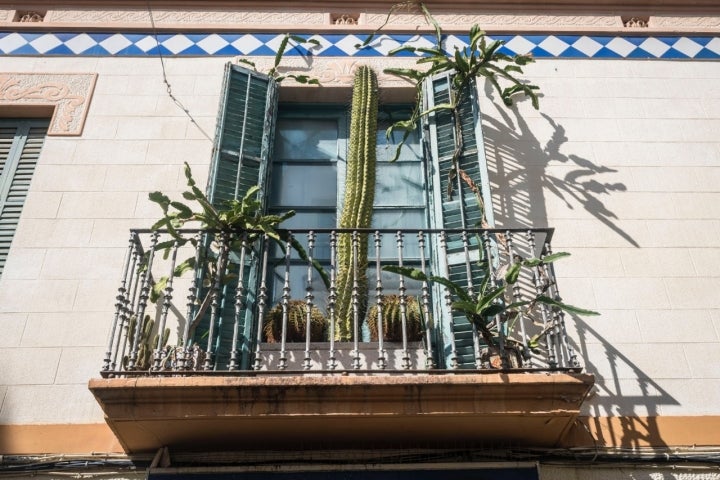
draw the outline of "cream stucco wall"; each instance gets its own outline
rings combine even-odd
[[[527,68],[527,76],[543,91],[539,113],[522,101],[516,110],[503,109],[492,97],[483,101],[486,148],[494,191],[496,217],[502,226],[555,226],[554,248],[574,254],[556,267],[565,301],[600,311],[603,316],[569,321],[572,340],[589,371],[597,375],[597,391],[586,407],[588,415],[720,415],[720,162],[720,62],[647,60],[541,60]],[[86,387],[88,379],[98,375],[114,310],[114,299],[129,228],[148,226],[158,215],[158,208],[147,200],[148,191],[180,192],[184,185],[181,164],[187,160],[201,180],[206,175],[212,144],[202,131],[213,136],[224,58],[165,58],[165,65],[172,92],[191,113],[198,126],[168,97],[158,58],[89,58],[5,57],[0,65],[0,72],[98,73],[97,82],[81,137],[47,137],[5,271],[0,281],[0,386],[0,424],[37,423],[98,423],[103,416]],[[318,73],[338,80],[352,62],[342,59]]]

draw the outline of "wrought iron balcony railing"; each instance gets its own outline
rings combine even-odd
[[[278,239],[256,232],[216,232],[184,230],[174,237],[167,231],[132,230],[118,292],[116,309],[101,373],[103,377],[147,375],[260,374],[266,372],[426,371],[579,370],[578,360],[567,338],[563,312],[551,302],[560,298],[552,263],[542,261],[551,253],[552,229],[402,230],[314,230],[281,231]],[[482,294],[489,303],[475,312],[458,291],[466,292],[472,305]],[[178,301],[180,291],[187,291],[186,300]]]

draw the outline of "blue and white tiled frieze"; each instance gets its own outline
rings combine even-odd
[[[65,33],[0,32],[0,55],[113,56],[154,56],[160,54],[168,56],[274,56],[283,38],[282,34],[252,33],[220,33],[166,34],[138,33],[105,33],[99,32]],[[532,53],[537,58],[622,58],[645,59],[720,59],[720,36],[661,36],[545,35],[492,35],[491,39],[504,40],[503,52],[510,54]],[[296,45],[287,51],[286,55],[301,55],[355,57],[374,57],[385,56],[393,49],[401,45],[432,46],[431,35],[413,35],[403,34],[378,36],[367,48],[357,49],[364,39],[363,35],[341,34],[325,34],[310,36],[320,43],[312,48]],[[467,46],[467,36],[446,35],[446,47],[450,52],[455,46],[462,47]]]

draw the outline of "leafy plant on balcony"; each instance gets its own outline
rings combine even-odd
[[[179,263],[173,271],[173,276],[179,277],[188,272],[201,268],[211,273],[211,278],[219,278],[223,285],[234,277],[226,272],[231,253],[238,253],[244,248],[254,248],[262,238],[266,238],[284,246],[288,242],[303,260],[308,261],[307,254],[301,244],[286,231],[277,229],[281,222],[295,215],[294,210],[278,215],[263,214],[262,204],[257,197],[260,186],[252,186],[241,200],[235,199],[225,202],[221,208],[216,208],[197,186],[189,166],[186,162],[184,172],[189,189],[181,194],[184,200],[195,202],[193,206],[178,201],[174,201],[160,191],[149,193],[149,199],[159,205],[163,212],[163,217],[151,226],[153,230],[165,229],[172,239],[157,244],[154,249],[163,251],[166,259],[174,247],[179,248],[189,243],[197,250],[200,246],[196,237],[183,235],[180,230],[188,225],[198,228],[214,235],[216,245],[212,250],[216,251],[198,259],[192,256]],[[212,292],[211,288],[202,301],[198,310],[191,322],[193,326],[201,319],[210,303]],[[153,299],[157,300],[167,285],[168,277],[161,277],[153,286]],[[325,283],[329,288],[329,278],[320,263],[313,259],[313,265]]]
[[[339,228],[370,228],[375,194],[376,160],[376,148],[375,141],[377,128],[378,106],[378,87],[376,74],[370,67],[360,66],[355,73],[352,100],[349,147],[345,185],[345,195]],[[367,233],[360,233],[356,237],[349,233],[340,233],[338,241],[338,265],[335,338],[339,340],[347,341],[352,339],[355,318],[362,322],[367,311],[368,285],[367,275],[368,253]]]
[[[477,329],[489,349],[499,349],[501,345],[499,341],[501,328],[512,329],[512,325],[521,315],[529,317],[536,305],[543,304],[553,309],[557,309],[578,315],[599,315],[599,313],[564,303],[546,294],[549,284],[539,293],[529,300],[510,302],[506,299],[506,295],[519,278],[522,267],[532,268],[552,263],[561,258],[569,256],[567,252],[558,252],[543,258],[518,259],[508,266],[502,279],[493,283],[487,258],[480,261],[484,272],[483,278],[477,293],[471,292],[463,285],[444,277],[428,275],[419,269],[394,265],[385,265],[382,270],[399,274],[420,282],[437,283],[445,287],[452,296],[451,309],[464,315]],[[540,337],[548,333],[547,329],[533,337],[527,343],[528,348],[533,349],[539,348]],[[524,342],[509,339],[518,346],[522,346]]]

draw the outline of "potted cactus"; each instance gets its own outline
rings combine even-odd
[[[308,306],[306,302],[301,300],[289,300],[287,307],[286,342],[304,342],[306,338],[306,322],[308,318],[307,311]],[[263,330],[265,341],[269,343],[279,343],[282,339],[282,330],[284,310],[282,301],[269,310],[265,317],[263,325]],[[325,317],[322,313],[316,306],[312,306],[310,313],[310,340],[313,342],[320,342],[326,340],[326,330],[327,322]]]
[[[401,298],[398,294],[384,296],[381,309],[378,305],[373,305],[369,311],[367,321],[371,341],[378,341],[379,337],[379,330],[378,313],[381,312],[382,336],[384,340],[393,342],[403,340],[403,330]],[[407,296],[405,300],[405,324],[407,339],[410,342],[422,340],[424,324],[420,306],[415,296]]]

